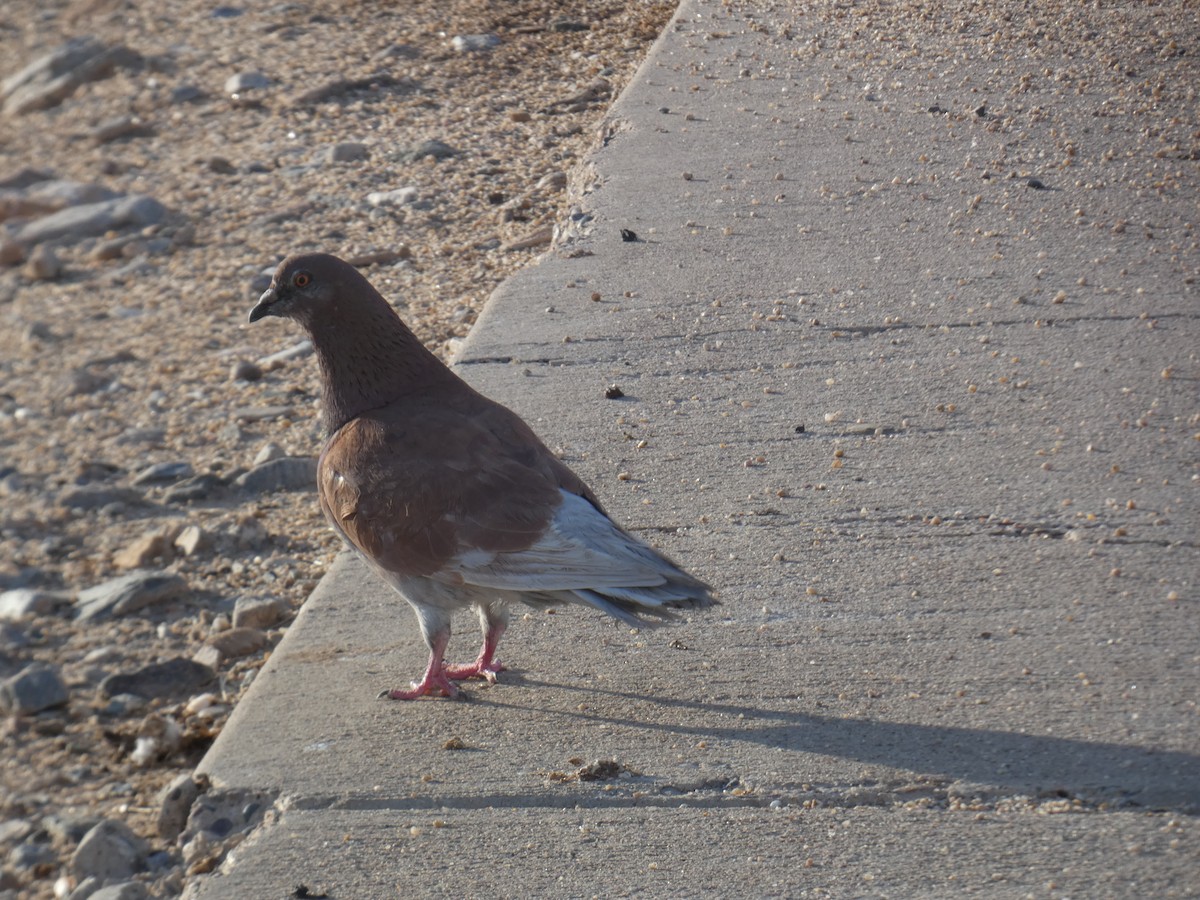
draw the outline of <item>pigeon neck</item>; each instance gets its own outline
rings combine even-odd
[[[369,410],[381,408],[407,393],[426,390],[446,376],[453,377],[447,368],[425,348],[383,299],[364,315],[358,315],[353,323],[342,321],[322,322],[312,329],[314,347],[322,375],[323,389],[323,417],[327,432],[331,434],[347,422]]]

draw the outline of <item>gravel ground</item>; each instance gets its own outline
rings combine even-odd
[[[90,828],[103,819],[129,826],[135,866],[149,866],[153,896],[178,894],[185,866],[170,824],[159,824],[160,789],[193,767],[338,549],[310,491],[312,457],[319,445],[317,373],[293,329],[242,324],[267,270],[295,249],[318,249],[363,259],[366,272],[426,343],[448,356],[496,284],[547,249],[550,226],[569,218],[568,178],[595,139],[601,118],[673,11],[675,4],[618,0],[594,2],[299,2],[229,5],[103,0],[40,3],[16,0],[0,12],[0,76],[7,78],[71,40],[89,35],[110,59],[49,108],[21,109],[9,83],[0,128],[0,541],[0,704],[6,712],[0,774],[0,897],[66,896],[99,865],[80,851]],[[74,228],[46,241],[25,230],[61,206],[105,198],[105,192],[154,198],[145,219]],[[129,573],[140,573],[120,597],[106,590]],[[47,190],[51,178],[78,183]]]

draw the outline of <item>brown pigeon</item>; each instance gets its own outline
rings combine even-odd
[[[318,464],[320,506],[337,532],[413,606],[431,655],[423,678],[410,689],[386,692],[392,699],[410,699],[429,694],[457,695],[455,681],[477,677],[493,682],[502,667],[494,653],[507,622],[507,606],[516,601],[539,609],[566,602],[590,606],[630,624],[677,618],[674,611],[713,605],[712,589],[615,524],[580,478],[550,452],[519,416],[476,392],[427,350],[368,281],[351,265],[331,255],[311,254],[286,258],[248,317],[251,323],[268,316],[292,318],[310,334],[322,375],[324,423],[329,433]],[[477,660],[464,666],[443,663],[453,611],[470,607],[477,612],[485,635]]]

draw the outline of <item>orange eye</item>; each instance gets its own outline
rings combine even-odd
[[[292,280],[293,287],[304,288],[310,284],[312,279],[309,273],[301,271],[294,274]]]

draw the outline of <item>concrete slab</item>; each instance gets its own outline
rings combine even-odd
[[[723,606],[674,628],[635,632],[578,609],[518,616],[500,651],[510,669],[497,686],[467,686],[465,702],[385,703],[375,695],[419,675],[426,657],[408,607],[347,556],[318,587],[201,767],[220,794],[263,790],[278,806],[214,876],[192,884],[192,897],[273,896],[296,880],[340,898],[419,894],[703,895],[910,894],[1186,895],[1195,889],[1200,778],[1197,456],[1196,164],[1185,156],[1186,129],[1106,70],[1102,14],[1072,6],[1057,43],[1036,44],[998,27],[1007,5],[956,24],[912,9],[687,0],[612,113],[608,139],[578,177],[580,234],[497,291],[461,354],[462,375],[519,412],[594,488],[612,513],[720,589]],[[1195,63],[1145,52],[1141,79],[1163,78]],[[1122,11],[1125,24],[1149,32],[1170,18],[1151,9]],[[462,622],[451,651],[472,657],[475,624]],[[1092,56],[1074,53],[1088,28],[1098,35]]]
[[[591,805],[576,809],[451,809],[421,813],[379,809],[288,813],[277,826],[261,829],[234,853],[254,865],[232,865],[228,874],[213,879],[224,897],[298,896],[297,887],[332,898],[417,896],[560,897],[630,896],[709,897],[747,896],[768,897],[827,896],[949,897],[954,896],[1175,896],[1195,871],[1177,846],[1197,838],[1194,818],[1169,829],[1152,817],[1126,812],[1099,816],[877,808],[789,810],[736,807],[699,809]]]

